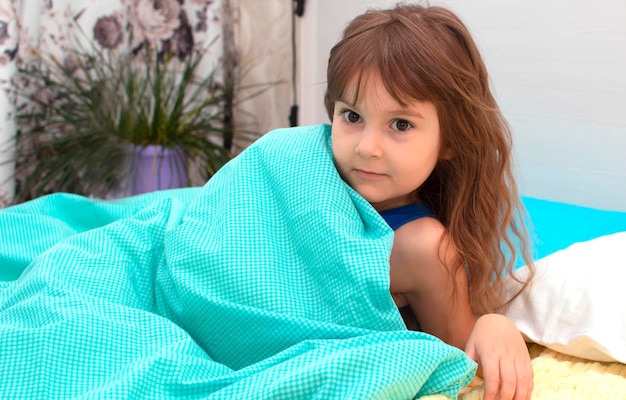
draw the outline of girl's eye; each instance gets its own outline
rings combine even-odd
[[[358,123],[361,119],[360,115],[354,111],[348,110],[343,113],[344,118],[347,122],[352,123]]]
[[[392,123],[392,127],[394,130],[401,131],[406,131],[412,127],[411,123],[407,121],[402,119],[397,119],[399,120],[394,120]]]

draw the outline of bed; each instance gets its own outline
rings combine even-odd
[[[178,189],[107,201],[59,193],[0,210],[0,393],[15,398],[331,398],[456,398],[468,400],[480,397],[481,381],[474,378],[476,365],[461,352],[424,333],[407,331],[388,291],[388,260],[393,234],[377,213],[339,178],[330,156],[328,129],[322,126],[279,131],[263,136],[201,188]],[[536,199],[524,198],[534,229],[540,279],[505,311],[527,335],[537,379],[534,399],[624,398],[626,377],[623,366],[626,326],[621,285],[626,212],[597,210]],[[601,277],[595,285],[586,285],[589,275]],[[590,395],[592,384],[599,383],[597,391]],[[585,316],[575,317],[583,304]],[[559,343],[554,341],[554,332],[561,334]]]

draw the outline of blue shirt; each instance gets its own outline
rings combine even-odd
[[[416,219],[424,217],[428,217],[437,218],[424,203],[412,203],[407,205],[379,212],[379,213],[387,223],[394,231],[403,225]]]

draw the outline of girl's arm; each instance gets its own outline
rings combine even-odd
[[[479,374],[483,376],[485,383],[485,400],[523,400],[529,398],[532,388],[532,371],[528,351],[520,332],[508,318],[499,315],[491,314],[475,319],[470,306],[468,285],[465,270],[458,261],[456,250],[445,235],[445,229],[438,220],[430,218],[420,218],[396,229],[391,257],[391,290],[398,303],[410,305],[422,331],[429,333],[462,350],[479,364]]]
[[[442,244],[445,229],[440,222],[432,218],[420,218],[404,225],[396,230],[390,262],[391,268],[390,274],[392,292],[401,303],[410,305],[422,331],[429,333],[458,348],[464,349],[474,326],[475,319],[470,307],[467,279],[464,269],[454,262],[456,258],[456,251],[445,238]],[[449,271],[446,265],[455,265],[454,274]]]

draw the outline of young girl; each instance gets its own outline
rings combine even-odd
[[[332,150],[338,170],[347,183],[374,206],[396,232],[391,256],[390,291],[409,328],[428,332],[461,349],[477,362],[485,383],[485,399],[529,399],[533,386],[533,374],[527,348],[519,331],[509,319],[493,313],[510,299],[501,298],[502,277],[513,269],[518,245],[525,262],[533,267],[521,218],[522,211],[511,169],[511,134],[490,90],[487,71],[475,44],[463,23],[451,12],[443,8],[402,5],[391,10],[370,11],[354,19],[346,28],[342,40],[332,49],[329,60],[325,105],[332,124]]]

